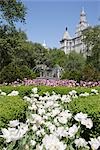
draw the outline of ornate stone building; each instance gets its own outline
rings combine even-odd
[[[80,19],[78,25],[76,27],[75,37],[72,38],[68,32],[67,27],[65,32],[64,32],[62,40],[60,41],[61,47],[60,46],[61,50],[62,50],[66,53],[65,54],[69,53],[73,50],[74,50],[79,53],[84,53],[85,46],[82,41],[82,37],[83,39],[82,35],[82,31],[86,29],[89,25],[86,18],[86,12],[85,14],[84,9],[82,9],[80,15]]]

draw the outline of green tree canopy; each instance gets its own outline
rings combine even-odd
[[[100,71],[100,26],[96,26],[94,27],[90,27],[83,32],[84,40],[83,40],[86,46],[87,46],[86,50],[87,56],[87,63],[91,63],[96,69],[98,71]]]
[[[11,25],[14,25],[15,22],[20,22],[18,21],[23,22],[25,21],[26,9],[24,5],[21,1],[17,0],[0,0],[0,9],[1,17],[3,18],[0,18],[2,24],[5,19],[7,22],[8,23]]]

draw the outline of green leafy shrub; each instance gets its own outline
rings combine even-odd
[[[93,127],[91,131],[91,134],[98,136],[99,136],[100,130],[100,95],[94,95],[96,96],[81,97],[77,99],[75,99],[68,104],[68,109],[72,111],[72,112],[76,114],[76,113],[80,112],[87,113],[89,117],[90,116],[91,117],[94,124],[93,123]],[[86,135],[84,136],[88,137],[88,132],[86,129]]]
[[[21,66],[17,66],[16,64],[12,63],[8,64],[10,65],[5,66],[2,70],[0,74],[0,81],[1,83],[5,82],[9,83],[18,80],[16,79],[20,79],[23,80],[24,78],[31,79],[36,78],[36,74],[30,69],[26,66],[25,65]]]
[[[6,83],[12,82],[17,80],[15,79],[22,79],[22,76],[20,72],[20,68],[14,64],[12,63],[8,65],[3,68],[0,74],[0,81],[1,83],[4,82],[8,82]]]
[[[61,86],[57,87],[45,86],[37,86],[38,88],[38,93],[41,95],[45,94],[43,93],[45,92],[49,91],[47,92],[52,93],[52,91],[56,92],[58,94],[62,94],[60,95],[67,94],[72,90],[76,90],[78,93],[79,94],[85,92],[89,92],[90,93],[92,88],[84,87],[65,87],[63,86],[59,87]],[[35,86],[15,86],[17,87],[9,86],[0,86],[0,89],[8,94],[12,91],[15,90],[19,91],[19,96],[23,97],[22,98],[27,95],[31,95],[29,94],[33,91],[31,91],[33,87],[37,87]],[[98,89],[96,90],[100,91],[100,87],[95,87],[95,89]]]
[[[11,120],[17,119],[22,120],[24,121],[25,119],[27,105],[26,102],[25,102],[18,96],[13,97],[15,96],[0,96],[0,128],[3,127],[5,127],[7,123]]]
[[[20,71],[22,75],[22,79],[27,78],[27,79],[31,79],[36,78],[36,74],[30,69],[28,69],[30,68],[24,65],[20,67]]]
[[[82,78],[82,71],[77,70],[73,71],[75,70],[71,71],[65,71],[62,75],[62,79],[67,79],[72,80],[70,79],[75,80],[79,82]]]

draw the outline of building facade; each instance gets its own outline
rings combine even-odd
[[[85,9],[82,9],[80,15],[80,19],[78,25],[76,26],[76,30],[74,38],[73,36],[72,38],[68,32],[67,27],[65,32],[64,32],[62,40],[60,42],[61,47],[60,45],[61,51],[62,49],[65,53],[66,54],[67,54],[74,50],[75,51],[78,53],[84,53],[85,46],[83,42],[82,41],[83,37],[82,35],[82,31],[86,29],[89,25],[86,18],[86,14],[84,10]]]

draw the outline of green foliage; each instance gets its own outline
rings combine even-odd
[[[85,65],[85,58],[81,55],[83,54],[79,54],[74,51],[73,51],[67,55],[66,63],[64,67],[64,72],[62,76],[62,79],[73,79],[79,81],[82,79],[82,71]]]
[[[13,97],[15,96],[0,96],[0,128],[3,127],[5,127],[6,124],[9,123],[10,120],[13,120],[18,119],[24,121],[25,119],[26,111],[25,113],[27,106],[26,102],[25,102],[18,96]]]
[[[22,79],[27,78],[28,79],[32,79],[36,78],[36,74],[30,69],[26,66],[25,65],[20,67],[20,72],[22,76]]]
[[[33,45],[34,57],[35,65],[43,64],[47,65],[45,64],[48,64],[48,50],[44,48],[41,44],[37,43],[34,43]]]
[[[25,78],[31,79],[36,78],[36,74],[26,66],[20,66],[20,67],[13,63],[12,63],[8,65],[3,68],[0,74],[0,81],[1,83],[5,82],[9,83],[17,80],[18,79],[23,80]]]
[[[83,32],[84,40],[83,40],[87,47],[86,51],[87,55],[88,59],[87,57],[87,61],[88,63],[92,63],[92,64],[95,68],[96,70],[100,72],[100,25],[94,27],[90,27]]]
[[[82,72],[82,79],[86,81],[86,80],[89,81],[99,81],[100,79],[100,73],[96,71],[96,70],[93,65],[89,64],[85,65],[85,66]]]
[[[18,79],[22,79],[22,75],[21,75],[19,67],[18,67],[14,64],[10,63],[12,64],[8,64],[10,65],[4,67],[1,72],[0,76],[0,80],[1,84],[3,82],[9,82],[7,83],[15,81]]]
[[[60,67],[64,67],[66,63],[67,54],[66,56],[63,50],[62,52],[60,49],[58,49],[54,48],[56,49],[51,49],[49,52],[49,58],[52,66],[55,66],[57,63]]]
[[[76,113],[80,112],[87,113],[89,117],[90,116],[92,118],[94,125],[93,123],[93,127],[91,131],[91,135],[93,133],[94,135],[99,136],[100,130],[100,95],[94,95],[96,96],[82,97],[81,97],[77,99],[75,99],[68,104],[68,109],[72,111],[72,112],[76,114]],[[84,136],[88,137],[88,132],[87,129]]]
[[[43,95],[45,91],[46,93],[47,91],[51,93],[53,92],[51,91],[54,91],[58,94],[64,95],[62,94],[68,94],[68,92],[70,92],[72,90],[76,90],[78,93],[79,94],[83,92],[87,92],[90,93],[92,88],[84,87],[66,87],[62,86],[64,87],[60,86],[62,87],[58,86],[60,87],[56,86],[58,87],[44,86],[36,86],[38,87],[38,91],[39,95]],[[33,91],[31,91],[33,87],[36,87],[34,86],[15,86],[17,87],[9,86],[0,86],[0,89],[8,94],[13,90],[19,91],[19,96],[23,97],[22,98],[26,95],[28,95]],[[95,87],[95,90],[96,88],[99,92],[100,91],[100,87]]]
[[[7,21],[10,25],[14,25],[14,23],[19,21],[24,22],[25,21],[26,9],[24,5],[21,1],[17,0],[10,0],[4,1],[6,0],[0,0],[0,10],[2,14],[1,13],[2,19],[1,21],[3,21],[3,19]]]

